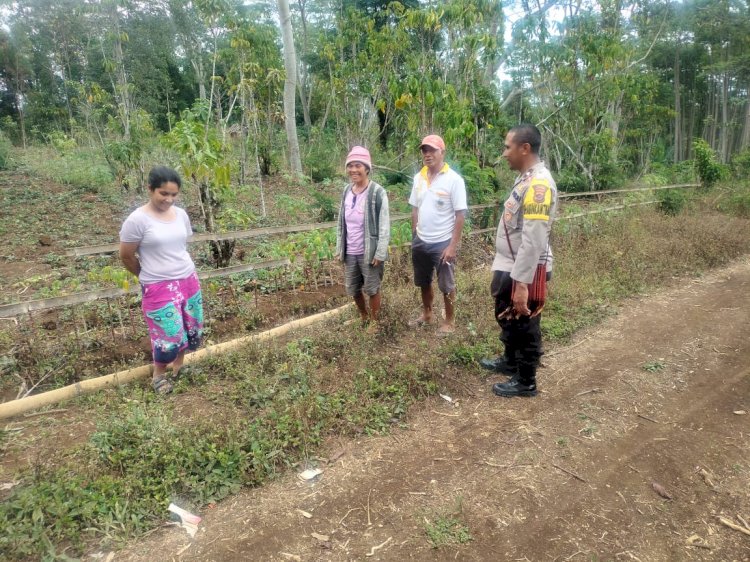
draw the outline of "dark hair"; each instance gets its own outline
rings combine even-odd
[[[541,143],[541,134],[539,130],[535,125],[528,123],[523,123],[510,129],[509,133],[513,133],[513,139],[515,143],[519,145],[528,143],[530,146],[533,154],[539,154]]]
[[[171,168],[163,166],[158,166],[151,169],[148,178],[148,188],[152,191],[167,183],[175,183],[178,187],[178,189],[181,188],[181,179],[178,173]]]

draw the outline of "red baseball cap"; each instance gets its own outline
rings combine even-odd
[[[420,144],[420,148],[423,146],[429,146],[433,148],[445,151],[446,146],[444,141],[441,137],[437,135],[432,134],[425,137]]]

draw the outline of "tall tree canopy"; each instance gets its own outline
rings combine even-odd
[[[396,1],[364,0],[299,0],[287,2],[224,0],[22,0],[4,3],[0,33],[0,128],[18,144],[46,141],[51,134],[63,134],[89,144],[126,143],[109,152],[112,161],[132,160],[136,144],[160,131],[168,131],[195,102],[208,99],[206,126],[217,130],[221,139],[241,138],[243,149],[238,173],[243,177],[256,167],[266,175],[288,160],[285,138],[299,131],[303,170],[313,176],[331,174],[319,164],[356,143],[379,148],[398,169],[413,161],[417,140],[428,131],[443,133],[464,173],[486,186],[505,129],[521,120],[539,123],[545,137],[545,156],[568,190],[602,187],[645,172],[655,163],[667,165],[690,159],[693,138],[704,138],[724,162],[750,146],[750,16],[746,0],[686,0],[680,3],[648,0],[550,0],[545,3],[504,4],[498,0]],[[278,4],[290,9],[295,60],[284,61]],[[128,159],[119,150],[128,145]]]

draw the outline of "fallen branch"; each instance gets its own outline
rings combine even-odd
[[[432,413],[439,415],[441,415],[447,417],[459,417],[459,414],[453,414],[443,413],[438,411],[432,410]]]
[[[641,418],[656,424],[661,424],[658,421],[646,416],[641,414],[637,414],[637,416]]]
[[[586,480],[580,476],[573,472],[558,465],[554,463],[551,463],[553,467],[554,467],[582,482],[587,483],[587,480]]]
[[[341,519],[339,522],[339,525],[342,525],[344,521],[353,511],[359,510],[362,508],[356,507],[355,508],[351,508]]]
[[[750,529],[741,526],[726,518],[717,515],[718,520],[724,525],[730,528],[740,532],[746,535],[750,536]]]
[[[65,408],[61,408],[59,409],[47,410],[39,412],[31,413],[24,414],[24,417],[28,418],[42,415],[58,413],[69,411]]]
[[[369,553],[366,554],[367,558],[368,557],[374,556],[375,552],[380,549],[387,545],[392,539],[392,537],[389,537],[389,538],[379,545],[372,547]]]

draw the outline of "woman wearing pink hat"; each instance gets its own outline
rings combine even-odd
[[[350,182],[343,190],[338,220],[336,256],[345,263],[345,285],[347,294],[353,297],[364,324],[370,322],[370,331],[377,331],[377,320],[381,302],[381,294],[380,289],[390,237],[390,225],[388,197],[384,188],[369,178],[372,165],[370,153],[366,148],[355,145],[347,155],[345,165]],[[369,296],[369,313],[365,295]]]

